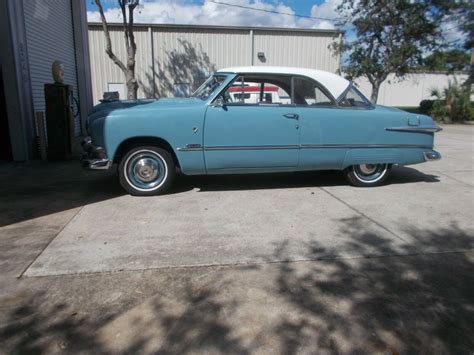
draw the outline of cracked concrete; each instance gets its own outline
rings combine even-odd
[[[440,162],[394,169],[391,184],[370,190],[348,187],[337,172],[213,177],[181,177],[170,195],[148,198],[137,198],[123,194],[112,172],[89,172],[81,170],[76,162],[10,164],[0,165],[0,353],[220,353],[369,353],[470,353],[474,348],[472,337],[474,320],[474,225],[472,214],[474,203],[474,126],[452,126],[437,135],[436,147],[444,156]]]

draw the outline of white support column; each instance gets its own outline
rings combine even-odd
[[[74,31],[74,35],[77,73],[78,93],[80,107],[81,119],[82,134],[85,135],[86,131],[85,123],[87,118],[88,111],[92,108],[93,104],[92,86],[88,37],[87,11],[86,9],[85,0],[71,0],[72,11]]]
[[[150,49],[151,71],[152,71],[151,76],[152,80],[151,84],[152,86],[153,98],[156,98],[156,85],[155,64],[154,44],[153,37],[153,29],[150,25],[148,28],[148,32]]]
[[[251,52],[250,50],[251,56],[251,60],[250,62],[253,67],[254,63],[254,31],[252,28],[250,31],[250,36]]]

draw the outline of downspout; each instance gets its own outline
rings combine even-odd
[[[251,64],[253,67],[254,63],[254,33],[253,29],[250,30],[251,44]]]
[[[342,75],[342,71],[341,70],[342,66],[341,59],[341,55],[339,51],[338,57],[339,57],[338,59],[339,63],[339,67],[338,72],[339,70],[339,75]],[[341,31],[339,34],[339,43],[341,49],[342,45],[343,37]]]
[[[153,31],[152,27],[150,26],[149,25],[148,30],[150,42],[150,50],[151,60],[152,80],[152,88],[153,98],[156,98],[156,84],[155,80],[156,76],[155,73],[154,50]]]

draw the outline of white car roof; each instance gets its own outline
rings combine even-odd
[[[346,90],[350,83],[347,79],[332,73],[320,70],[303,68],[284,67],[276,66],[243,66],[241,67],[231,67],[218,70],[218,72],[247,73],[266,73],[279,74],[300,75],[310,77],[324,86],[336,99]]]

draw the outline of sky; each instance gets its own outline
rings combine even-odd
[[[336,9],[342,0],[140,0],[140,7],[135,10],[135,22],[139,23],[190,24],[235,26],[276,27],[288,27],[322,29],[335,29],[337,24],[333,20],[342,16]],[[105,10],[106,19],[110,22],[122,22],[121,15],[117,0],[101,0]],[[450,42],[462,42],[463,35],[457,29],[456,24],[443,24],[445,37]],[[92,22],[100,22],[100,16],[94,0],[87,0],[88,20]],[[318,18],[305,18],[251,10],[217,3],[218,2],[255,8],[270,11],[314,17]],[[356,37],[353,29],[349,23],[345,28],[345,41],[351,41]]]
[[[210,0],[143,0],[135,15],[136,22],[217,25],[280,27],[288,27],[330,29],[335,29],[334,21],[318,19],[302,18],[294,16],[275,14],[216,4],[215,2],[222,2],[272,11],[331,19],[336,19],[338,16],[336,8],[341,0],[218,0],[214,2]],[[106,11],[106,18],[111,22],[121,21],[121,15],[116,0],[101,0]],[[94,0],[87,0],[88,20],[94,22],[101,21]]]

